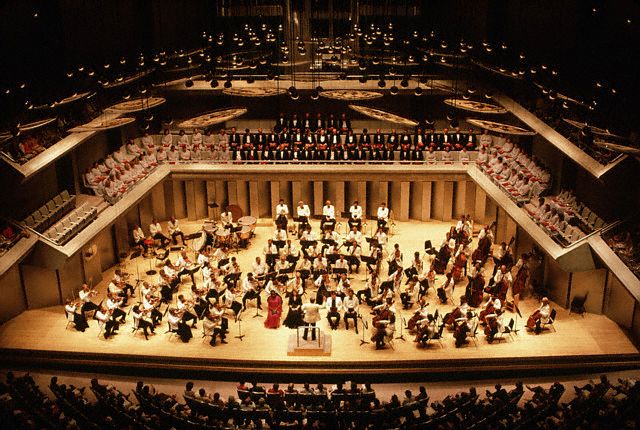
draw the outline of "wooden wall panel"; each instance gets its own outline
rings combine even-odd
[[[167,214],[167,209],[165,199],[164,187],[163,182],[154,187],[151,193],[152,212],[155,217],[160,220],[166,220],[170,217]]]
[[[74,297],[78,298],[77,293],[80,289],[83,276],[81,263],[82,253],[79,252],[66,261],[64,266],[58,270],[59,281],[60,283],[60,288],[63,300]]]
[[[605,302],[604,312],[606,316],[620,325],[625,328],[632,328],[635,299],[615,276],[612,272],[609,272]]]
[[[27,306],[30,310],[48,306],[58,305],[62,303],[60,295],[57,275],[56,271],[26,264],[20,265],[27,301]]]
[[[185,185],[184,181],[178,180],[172,180],[173,194],[173,200],[174,208],[173,215],[171,212],[167,212],[167,216],[169,217],[172,215],[179,219],[187,218],[186,202],[185,193]]]
[[[2,300],[0,300],[0,324],[4,323],[24,311],[27,307],[24,291],[21,283],[20,270],[18,265],[15,265],[6,272],[0,278],[0,290],[2,293]]]
[[[194,180],[195,203],[195,207],[196,219],[202,219],[208,217],[208,208],[207,206],[208,202],[207,198],[206,181],[200,180]]]
[[[569,274],[560,268],[560,267],[554,260],[549,258],[545,267],[545,284],[550,292],[550,299],[557,303],[563,307],[567,307],[567,295],[569,287]]]
[[[457,181],[453,182],[454,186],[453,197],[453,206],[452,217],[457,220],[462,216],[466,214],[466,207],[467,185],[467,181]]]

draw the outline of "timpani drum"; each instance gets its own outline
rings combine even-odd
[[[244,225],[240,228],[242,229],[235,234],[237,234],[239,239],[242,240],[246,240],[250,239],[251,233],[251,229],[248,225]]]
[[[216,247],[219,247],[224,245],[229,247],[231,235],[230,230],[222,228],[218,228],[215,232],[216,243]]]
[[[250,231],[250,233],[253,233],[256,227],[257,222],[257,218],[250,216],[244,216],[240,218],[237,221],[239,225],[245,227],[245,226],[249,227]]]

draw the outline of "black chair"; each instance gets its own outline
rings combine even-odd
[[[588,296],[588,292],[583,296],[575,296],[572,301],[570,307],[570,313],[573,312],[577,313],[583,317],[586,312],[585,304],[587,300]]]
[[[430,255],[435,255],[437,254],[437,250],[433,247],[431,242],[430,240],[426,240],[424,245],[425,247],[425,252]]]
[[[554,333],[556,331],[555,328],[554,324],[556,317],[557,313],[555,309],[552,309],[551,313],[550,314],[549,319],[546,323],[542,323],[541,328],[543,329],[548,326],[553,329]]]

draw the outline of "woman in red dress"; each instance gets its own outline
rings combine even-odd
[[[282,312],[282,299],[276,292],[272,290],[269,297],[267,299],[268,313],[264,325],[267,328],[279,328],[280,324],[280,320]]]

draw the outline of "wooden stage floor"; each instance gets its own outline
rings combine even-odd
[[[395,338],[392,349],[376,350],[373,344],[359,345],[363,334],[356,335],[353,329],[346,331],[342,322],[338,331],[331,331],[325,318],[318,326],[332,336],[333,350],[329,357],[287,356],[287,344],[291,330],[285,327],[274,330],[263,328],[264,317],[255,318],[255,302],[249,302],[248,309],[242,315],[241,328],[244,339],[238,341],[239,324],[229,320],[228,344],[212,347],[201,338],[202,322],[193,330],[194,338],[188,343],[182,343],[177,337],[166,334],[166,322],[159,326],[147,342],[141,332],[131,334],[132,317],[120,329],[119,334],[107,340],[98,335],[97,321],[89,320],[90,327],[84,334],[67,327],[62,306],[27,311],[0,326],[0,363],[6,367],[58,368],[78,371],[184,377],[215,377],[221,380],[238,380],[238,374],[272,375],[276,380],[286,374],[291,380],[362,374],[373,380],[410,380],[413,373],[416,377],[438,379],[510,373],[539,375],[552,373],[598,371],[637,367],[640,362],[637,349],[617,324],[603,315],[587,314],[583,316],[572,314],[557,305],[556,331],[546,331],[539,335],[526,332],[522,318],[517,319],[518,334],[501,342],[487,343],[479,330],[477,347],[473,342],[463,348],[455,348],[452,333],[446,331],[442,346],[436,342],[424,349],[413,342],[413,335],[404,331],[405,341]],[[389,245],[399,243],[403,251],[406,265],[415,250],[422,250],[425,239],[431,239],[434,244],[439,244],[451,224],[438,222],[422,223],[399,223]],[[265,221],[265,226],[259,226],[249,248],[237,254],[240,265],[245,273],[273,230]],[[140,258],[128,261],[127,270],[135,276],[138,264],[143,280],[150,263]],[[536,299],[528,298],[521,302],[522,315],[526,318],[538,305]],[[364,287],[364,266],[359,274],[353,275],[352,284],[356,291]],[[106,271],[98,289],[103,295],[113,269]],[[184,222],[183,228],[186,232],[195,231],[200,224]],[[433,310],[437,301],[434,291],[429,291],[429,301]],[[186,276],[180,289],[189,292],[191,284]],[[369,308],[365,305],[361,310],[363,317],[370,322]],[[453,309],[453,305],[438,305],[441,314]],[[401,311],[402,317],[408,320],[413,311]],[[463,280],[457,287],[460,294],[466,284]],[[400,335],[400,322],[396,326],[396,337]],[[507,312],[506,321],[516,315]],[[369,340],[370,333],[367,329],[364,339]],[[443,282],[440,274],[437,284]],[[196,275],[196,283],[202,280]]]

